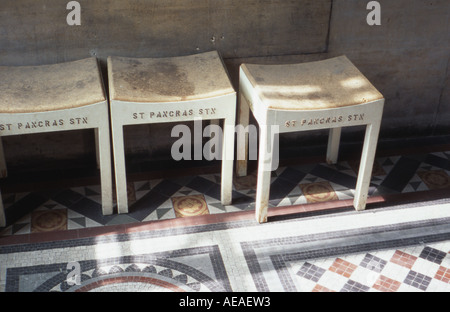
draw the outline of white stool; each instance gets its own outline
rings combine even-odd
[[[231,84],[227,73],[220,57],[217,52],[214,51],[195,55],[165,58],[140,58],[108,57],[108,70],[114,162],[118,213],[128,213],[128,206],[123,129],[124,125],[191,121],[196,120],[213,120],[224,119],[224,127],[235,127],[236,93]],[[222,157],[221,196],[222,204],[227,205],[231,203],[232,197],[233,156],[234,150],[234,133],[223,132]],[[154,139],[159,136],[155,132]]]
[[[37,66],[20,66],[16,67],[0,66],[0,137],[5,136],[93,128],[95,132],[97,159],[97,164],[100,168],[102,204],[102,210],[105,215],[112,214],[112,206],[111,158],[109,117],[108,104],[100,71],[96,57],[82,60],[58,64]],[[0,171],[3,178],[7,175],[6,166],[2,145],[0,143]],[[0,227],[6,224],[3,206],[1,203],[0,214]]]
[[[239,96],[240,108],[239,123],[245,126],[249,124],[248,113],[250,107],[260,127],[258,159],[258,168],[255,212],[257,221],[261,223],[266,222],[270,187],[270,171],[273,151],[267,152],[267,146],[271,141],[270,126],[279,126],[278,133],[324,129],[330,129],[327,154],[327,163],[336,163],[337,159],[341,132],[341,127],[350,126],[367,125],[356,188],[354,203],[355,210],[365,210],[366,203],[384,104],[384,98],[349,60],[344,56],[321,61],[290,65],[259,65],[243,64],[240,68],[240,85]],[[237,176],[247,175],[247,158],[248,135],[238,136],[237,149]]]

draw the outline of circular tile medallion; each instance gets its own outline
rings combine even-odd
[[[38,211],[33,212],[32,217],[32,233],[54,231],[67,229],[67,211],[63,209],[58,209],[54,210]]]
[[[317,182],[313,183],[299,185],[303,193],[309,203],[323,202],[326,201],[337,200],[338,198],[336,194],[331,186],[328,182]]]
[[[428,187],[428,188],[432,189],[436,189],[441,188],[450,187],[450,178],[446,172],[442,170],[433,170],[429,171],[425,171],[421,172],[418,173],[420,177]]]
[[[190,195],[186,196],[176,197],[172,198],[173,204],[174,209],[177,217],[182,217],[195,216],[209,214],[209,212],[206,201],[203,195]]]

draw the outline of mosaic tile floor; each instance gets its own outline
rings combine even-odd
[[[0,232],[0,236],[33,233],[54,230],[75,229],[108,225],[186,217],[198,215],[213,214],[253,210],[255,197],[256,175],[254,171],[249,176],[234,179],[233,205],[223,206],[220,202],[220,175],[216,174],[132,182],[128,183],[128,194],[130,206],[128,214],[107,216],[101,214],[100,187],[97,185],[29,193],[3,194],[7,220],[17,220]],[[323,163],[284,167],[273,172],[270,197],[270,208],[330,201],[352,199],[356,182],[358,163],[342,161],[335,165],[330,165]],[[369,196],[406,193],[446,188],[450,188],[450,151],[426,154],[376,158]]]
[[[253,219],[255,175],[236,179],[232,206],[221,206],[219,198],[219,175],[212,174],[190,177],[133,182],[129,184],[130,213],[125,215],[102,216],[98,185],[18,194],[4,194],[7,220],[17,219],[0,233],[0,291],[128,291],[257,292],[374,291],[428,291],[450,291],[450,195],[450,152],[445,152],[377,158],[370,190],[371,197],[419,194],[440,190],[438,198],[417,197],[411,202],[380,202],[369,206],[365,212],[356,212],[351,207],[331,208],[352,198],[356,177],[357,163],[342,161],[336,165],[314,164],[284,167],[273,172],[269,212],[275,215],[284,208],[297,207],[294,214],[270,218],[268,223],[259,225]],[[74,268],[78,268],[80,280],[73,284],[68,277]],[[187,220],[205,220],[217,215],[213,222],[194,223]],[[308,213],[301,213],[299,207],[312,208]],[[315,209],[323,204],[329,208]],[[51,236],[38,236],[47,233]]]
[[[233,220],[219,223],[158,229],[145,226],[131,226],[121,230],[116,229],[102,235],[20,244],[0,245],[0,260],[2,264],[0,284],[7,292],[50,291],[111,291],[228,292],[338,292],[378,291],[383,292],[450,291],[450,198],[437,200],[411,204],[379,207],[376,211],[367,210],[359,213],[351,210],[337,214],[306,216],[281,219],[260,225],[252,220]],[[77,272],[78,279],[72,277],[72,272]]]

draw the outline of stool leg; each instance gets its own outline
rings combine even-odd
[[[222,163],[221,186],[221,201],[222,205],[230,205],[232,202],[233,171],[234,149],[234,134],[235,118],[226,118],[224,121],[223,142],[222,155]]]
[[[329,132],[326,160],[328,164],[336,164],[338,159],[339,146],[341,134],[341,129],[340,127],[338,128],[331,128]]]
[[[264,125],[260,127],[260,139],[258,159],[257,185],[256,194],[256,201],[255,208],[256,218],[257,222],[262,223],[267,222],[268,205],[270,189],[271,172],[270,167],[271,169],[273,147],[271,147],[271,139],[270,134],[268,130],[268,126]],[[270,153],[267,152],[267,148],[270,148]]]
[[[244,97],[241,93],[239,96],[238,111],[237,146],[236,174],[241,177],[247,175],[248,151],[248,130],[247,132],[249,121],[249,106]]]
[[[6,225],[6,219],[4,211],[4,209],[2,197],[0,192],[0,227],[5,227]]]
[[[376,150],[378,139],[379,132],[380,128],[380,123],[373,124],[367,125],[364,142],[361,160],[359,169],[354,201],[354,206],[356,210],[360,211],[365,209],[366,204],[368,196],[368,191],[371,179]]]
[[[4,178],[7,177],[7,169],[6,160],[4,154],[3,144],[0,136],[0,178]]]
[[[113,125],[112,129],[113,137],[113,152],[114,156],[115,176],[116,189],[117,199],[117,203],[118,213],[128,213],[127,183],[126,180],[125,153],[124,149],[123,126],[120,124],[115,126],[112,121]]]
[[[94,132],[95,136],[96,155],[96,159],[97,169],[101,168],[100,167],[100,157],[99,152],[100,154],[99,149],[99,140],[97,128]]]
[[[111,215],[113,212],[112,184],[111,161],[110,135],[109,130],[109,125],[105,125],[101,128],[96,128],[95,131],[97,139],[97,146],[100,171],[101,179],[101,187],[102,209],[103,215]]]

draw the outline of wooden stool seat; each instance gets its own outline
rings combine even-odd
[[[323,129],[330,129],[327,153],[327,163],[337,163],[341,127],[366,125],[366,132],[354,200],[354,207],[358,210],[365,209],[384,104],[384,97],[344,55],[326,60],[308,63],[285,65],[264,65],[242,64],[240,70],[239,99],[239,123],[244,127],[248,126],[250,108],[260,127],[259,139],[258,168],[255,213],[258,222],[266,222],[270,188],[270,172],[273,168],[274,147],[272,138],[273,132],[282,133]],[[237,151],[237,176],[243,176],[247,174],[248,133],[243,135],[238,134]]]
[[[227,74],[223,69],[223,65],[216,52],[210,52],[201,54],[178,57],[164,58],[137,58],[109,57],[109,78],[112,82],[110,93],[112,99],[121,101],[140,102],[148,103],[189,101],[236,93],[231,85]]]
[[[128,213],[128,205],[123,130],[123,125],[179,122],[201,120],[210,120],[215,122],[223,118],[225,127],[235,127],[236,93],[232,86],[222,60],[216,51],[212,51],[193,55],[164,58],[140,58],[108,57],[108,70],[110,97],[111,118],[118,213]],[[232,188],[233,158],[224,156],[234,153],[234,133],[228,134],[224,131],[222,142],[222,166],[221,201],[223,205],[231,204]]]
[[[113,207],[112,196],[109,113],[107,100],[99,66],[96,58],[89,58],[81,60],[58,64],[35,66],[20,66],[16,67],[0,66],[0,137],[14,135],[84,129],[94,129],[96,142],[97,164],[100,169],[102,205],[103,215],[112,214]],[[0,175],[4,178],[7,174],[6,164],[2,144],[0,144]],[[0,226],[6,226],[6,220],[3,205],[0,203]]]
[[[0,66],[0,113],[32,113],[75,108],[100,102],[106,100],[102,82],[96,58],[90,58],[82,60],[65,63],[39,66],[20,66],[16,67]]]
[[[243,64],[242,69],[252,85],[261,101],[257,102],[268,109],[285,110],[312,110],[336,108],[347,106],[362,104],[382,99],[382,95],[352,63],[351,63],[345,55],[327,60],[308,63],[285,65],[267,65]]]

